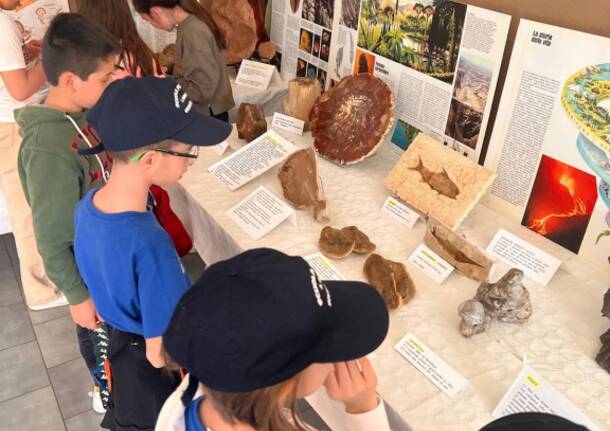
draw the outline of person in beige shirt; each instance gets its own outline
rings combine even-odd
[[[176,63],[174,67],[174,77],[186,92],[198,110],[204,115],[209,115],[228,122],[228,111],[235,106],[227,68],[224,61],[222,51],[226,46],[224,38],[205,6],[195,0],[133,0],[134,7],[141,17],[155,27],[170,32],[177,28],[176,53]]]

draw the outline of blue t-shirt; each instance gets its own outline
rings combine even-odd
[[[207,428],[203,424],[199,416],[199,408],[203,399],[202,397],[199,397],[194,400],[190,402],[187,406],[185,410],[185,427],[186,431],[207,431]]]
[[[106,215],[95,208],[92,199],[97,190],[91,190],[77,206],[75,214],[75,230],[74,251],[78,268],[99,314],[109,325],[122,331],[141,335],[145,338],[159,337],[165,332],[177,303],[190,286],[191,282],[182,265],[170,237],[159,224],[152,212],[126,212]]]

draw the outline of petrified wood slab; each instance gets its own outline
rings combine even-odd
[[[318,222],[325,223],[330,222],[329,213],[329,207],[328,202],[323,192],[318,173],[315,153],[312,148],[308,148],[296,152],[289,157],[280,169],[278,174],[283,190],[284,197],[294,206],[299,209],[306,208],[310,208],[313,212],[314,217]]]
[[[494,181],[495,174],[426,135],[420,133],[388,175],[384,183],[388,189],[412,206],[452,229],[456,230]]]
[[[236,64],[245,59],[250,58],[255,51],[258,40],[257,31],[257,25],[254,12],[248,0],[234,0],[230,1],[222,0],[212,0],[212,10],[213,18],[225,38],[227,45],[224,54],[226,64]]]
[[[315,102],[321,94],[321,85],[319,80],[308,78],[296,78],[288,82],[288,93],[287,97],[284,101],[282,107],[284,114],[297,118],[303,121],[308,125],[310,112]]]
[[[340,165],[356,163],[372,155],[377,151],[392,127],[394,119],[394,96],[390,87],[383,81],[369,74],[344,77],[338,84],[320,96],[312,108],[309,119],[311,132],[314,139],[314,146],[320,155]]]
[[[388,260],[377,254],[371,254],[365,262],[363,269],[365,276],[368,281],[383,297],[388,309],[393,310],[408,302],[415,296],[416,288],[404,264]]]
[[[239,108],[236,125],[238,132],[238,136],[240,139],[244,139],[249,143],[267,131],[267,124],[262,106],[248,103],[242,103]]]
[[[441,224],[431,220],[428,224],[428,228],[424,237],[424,241],[427,246],[461,272],[468,277],[478,281],[484,281],[488,280],[493,263],[479,248],[469,242],[464,238]]]

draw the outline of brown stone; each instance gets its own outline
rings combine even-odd
[[[335,229],[331,227],[324,227],[321,232],[319,242],[319,246],[322,253],[329,258],[340,259],[347,257],[352,253],[355,247],[355,238],[353,233],[351,230],[339,229]]]
[[[356,163],[372,155],[377,151],[392,127],[394,119],[394,96],[392,90],[384,81],[369,74],[362,74],[343,78],[340,82],[318,98],[312,109],[309,117],[311,130],[317,152],[326,158],[341,165]]]
[[[404,264],[388,260],[377,254],[371,254],[367,259],[363,267],[363,271],[367,280],[374,288],[380,292],[389,310],[396,309],[412,300],[416,292],[416,288]]]
[[[325,223],[330,222],[329,213],[328,202],[323,192],[318,173],[315,153],[312,148],[308,148],[296,152],[289,157],[280,169],[278,174],[283,190],[284,197],[294,206],[298,209],[308,208],[312,210],[314,217],[318,222]]]
[[[246,103],[242,103],[238,111],[237,122],[238,138],[247,140],[249,143],[267,131],[267,124],[262,106],[260,105]]]
[[[288,94],[283,103],[283,112],[287,115],[304,121],[308,125],[310,113],[314,104],[321,94],[321,82],[315,79],[298,77],[288,82]]]
[[[224,54],[226,64],[236,64],[240,62],[244,59],[249,59],[255,51],[258,40],[257,31],[257,25],[254,12],[248,0],[212,0],[212,10],[213,18],[215,22],[224,36],[227,44]]]
[[[264,42],[260,43],[257,49],[260,58],[266,60],[271,60],[276,55],[277,51],[277,46],[272,42]]]

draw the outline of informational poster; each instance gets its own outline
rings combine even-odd
[[[398,120],[391,141],[403,150],[407,148],[419,132],[424,132],[474,160],[479,160],[502,59],[511,16],[450,1],[434,0],[361,0],[360,15],[352,73],[371,73],[387,82],[393,88],[396,99],[396,112]]]
[[[21,33],[23,39],[26,44],[31,40],[42,40],[51,21],[58,13],[65,12],[69,12],[68,0],[21,0],[18,7],[13,11],[9,13],[15,21]]]
[[[498,173],[487,200],[490,206],[520,222],[524,226],[571,251],[601,265],[606,265],[610,244],[610,39],[522,19],[517,35],[499,111],[486,160],[484,165]]]

